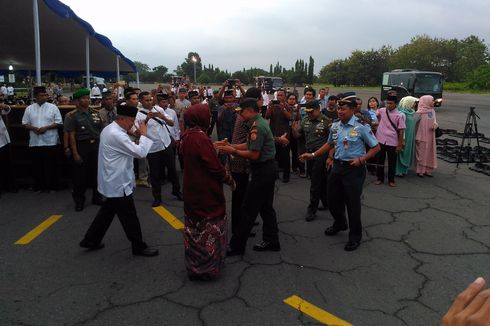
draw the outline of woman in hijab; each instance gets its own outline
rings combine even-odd
[[[436,116],[434,108],[434,101],[433,97],[429,95],[421,96],[416,113],[419,119],[416,135],[416,172],[419,177],[432,177],[432,172],[437,166],[436,149],[435,130],[438,126],[436,119]]]
[[[396,176],[401,177],[407,175],[409,169],[412,165],[414,160],[415,154],[415,139],[416,123],[418,116],[415,115],[415,108],[416,108],[418,99],[411,96],[407,96],[402,98],[398,106],[398,111],[405,115],[405,122],[406,126],[405,133],[404,146],[401,152],[397,155],[396,172],[395,171]]]
[[[184,236],[185,252],[185,262],[188,275],[191,280],[209,280],[214,279],[219,275],[224,263],[227,246],[227,241],[226,237],[227,223],[225,200],[222,183],[232,185],[233,181],[219,160],[215,149],[207,134],[210,123],[211,115],[208,104],[195,104],[184,111],[184,122],[187,128],[182,137],[180,150],[183,157],[185,169],[183,179],[183,187],[185,222]]]

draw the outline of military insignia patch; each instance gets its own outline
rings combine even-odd
[[[354,128],[349,131],[349,136],[352,137],[357,137],[359,135],[358,131]]]

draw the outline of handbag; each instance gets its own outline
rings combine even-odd
[[[442,128],[441,130],[438,126],[435,130],[435,138],[439,138],[443,135]]]

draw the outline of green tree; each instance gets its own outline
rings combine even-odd
[[[478,90],[490,90],[490,64],[484,64],[486,65],[482,65],[469,74],[469,76],[467,80],[470,88]]]
[[[457,58],[454,69],[455,75],[455,80],[462,81],[467,79],[471,75],[473,71],[489,62],[489,52],[484,40],[477,37],[478,36],[470,35],[470,36],[458,42],[457,51]]]
[[[232,79],[239,79],[241,83],[246,85],[250,83],[250,79],[249,75],[246,72],[242,71],[235,71],[231,76]]]
[[[198,83],[203,84],[208,84],[212,82],[211,77],[205,72],[203,72],[198,78]]]
[[[309,60],[307,76],[307,82],[308,84],[312,84],[314,80],[314,60],[310,55]]]
[[[178,73],[187,74],[187,76],[191,79],[193,79],[194,73],[194,63],[192,59],[193,57],[197,59],[196,64],[196,76],[198,77],[202,71],[203,70],[201,58],[197,52],[189,52],[183,63],[176,69],[177,74]]]
[[[395,69],[413,68],[414,69],[441,72],[445,77],[449,81],[457,80],[454,73],[454,65],[457,59],[457,53],[458,41],[436,38],[431,38],[426,35],[421,35],[413,38],[410,43],[404,45],[399,48],[390,59],[390,68]]]

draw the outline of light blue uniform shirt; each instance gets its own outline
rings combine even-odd
[[[335,148],[335,159],[337,160],[348,161],[362,156],[367,152],[365,147],[366,143],[370,148],[377,146],[378,142],[371,130],[370,126],[361,124],[355,116],[352,116],[348,123],[344,124],[340,121],[334,122],[330,130],[328,141],[329,144],[334,144]]]

